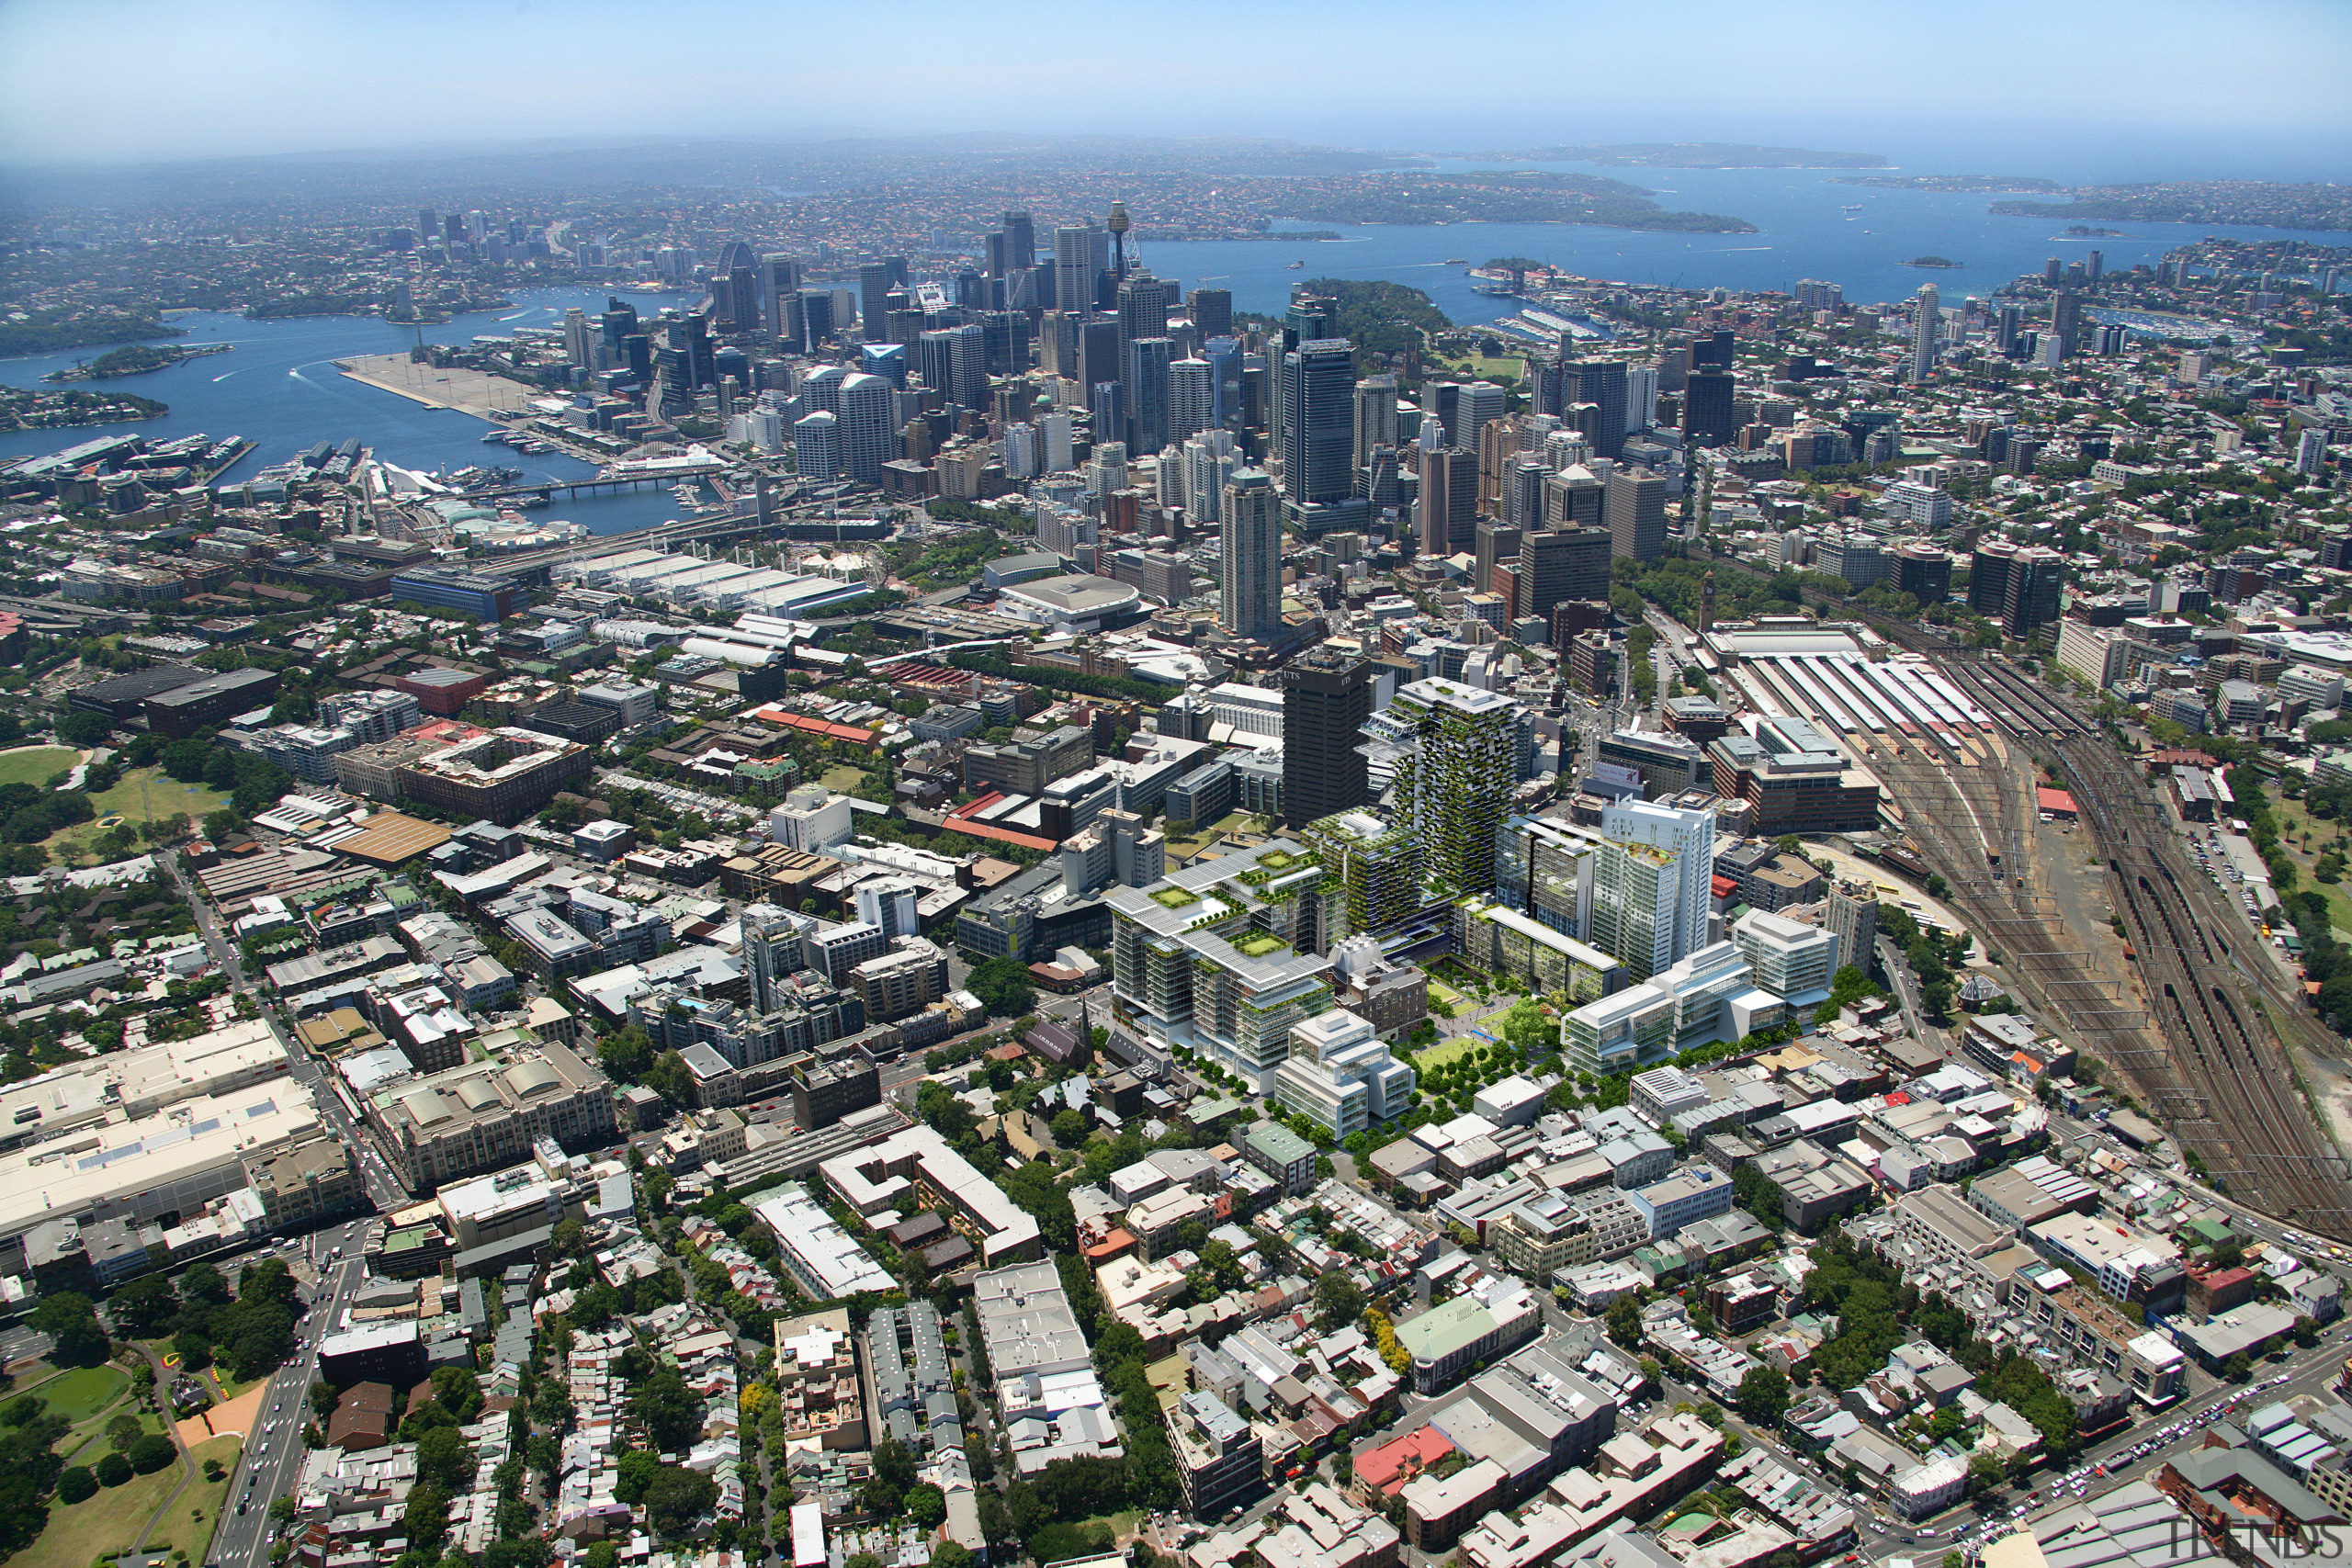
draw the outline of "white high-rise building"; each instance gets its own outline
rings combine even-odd
[[[1062,473],[1071,470],[1073,464],[1073,437],[1071,418],[1067,413],[1056,412],[1042,416],[1037,422],[1041,444],[1043,472]]]
[[[1922,285],[1917,294],[1912,344],[1912,378],[1916,383],[1927,380],[1936,367],[1939,333],[1941,321],[1939,291],[1933,283]]]
[[[777,1010],[784,983],[799,966],[801,923],[778,906],[762,903],[745,907],[741,917],[743,964],[751,1010],[759,1015]]]
[[[800,785],[790,792],[784,804],[774,807],[769,818],[772,840],[792,850],[813,852],[847,840],[854,833],[853,811],[847,796],[834,795],[820,784]]]
[[[1629,366],[1626,375],[1626,404],[1625,427],[1630,432],[1648,430],[1656,424],[1657,400],[1659,389],[1659,373],[1655,366]]]
[[[1235,474],[1227,482],[1222,500],[1224,534],[1219,624],[1236,636],[1247,638],[1270,638],[1281,630],[1280,600],[1280,497],[1270,476],[1252,468]]]
[[[576,307],[567,310],[563,325],[567,362],[571,366],[586,367],[593,366],[589,324],[583,310]]]
[[[1602,844],[1595,856],[1590,909],[1583,921],[1587,941],[1626,964],[1635,978],[1645,980],[1705,945],[1711,903],[1714,821],[1711,813],[1645,803],[1627,803],[1610,807],[1602,814]]]
[[[1794,1007],[1813,1007],[1826,998],[1838,961],[1839,938],[1835,931],[1765,912],[1751,911],[1731,926],[1730,939],[1748,963],[1758,987]]]
[[[832,413],[820,411],[798,420],[793,426],[796,471],[800,477],[823,479],[839,479],[843,472],[838,418]]]
[[[1313,1120],[1339,1139],[1403,1115],[1417,1080],[1413,1068],[1395,1059],[1367,1020],[1337,1008],[1292,1026],[1290,1054],[1275,1073],[1275,1097],[1284,1108]]]
[[[1184,444],[1180,457],[1184,471],[1183,488],[1189,503],[1189,514],[1194,523],[1214,523],[1223,520],[1222,497],[1226,482],[1238,470],[1240,464],[1231,432],[1220,429],[1204,430]]]
[[[1169,365],[1169,440],[1179,445],[1213,423],[1214,389],[1212,368],[1205,359],[1188,357]]]

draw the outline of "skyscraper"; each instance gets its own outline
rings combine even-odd
[[[773,341],[785,342],[792,337],[789,319],[801,286],[801,270],[797,259],[786,254],[772,254],[761,258],[762,287],[766,304],[768,335]]]
[[[1443,426],[1425,422],[1416,450],[1419,461],[1419,548],[1422,554],[1448,557],[1474,546],[1476,512],[1477,468],[1475,454],[1461,447],[1442,445]]]
[[[1711,901],[1714,819],[1712,813],[1639,802],[1610,806],[1601,815],[1602,845],[1595,856],[1590,915],[1586,923],[1586,941],[1626,964],[1635,980],[1645,980],[1706,944]]]
[[[1283,436],[1285,494],[1294,506],[1323,505],[1350,499],[1352,490],[1353,409],[1353,353],[1351,344],[1341,338],[1304,339],[1283,357],[1285,422]]]
[[[1195,357],[1175,361],[1169,367],[1169,440],[1181,444],[1213,423],[1214,390],[1212,367],[1206,360]]]
[[[2060,342],[2059,357],[2073,357],[2080,353],[2083,345],[2082,297],[2075,289],[2061,288],[2052,300],[2052,331]]]
[[[801,418],[793,426],[796,473],[804,478],[819,479],[839,479],[843,472],[840,438],[840,422],[835,414],[820,410]]]
[[[566,310],[563,325],[567,362],[572,366],[591,368],[594,367],[594,357],[592,350],[590,331],[584,311],[576,307]]]
[[[2064,553],[2043,545],[2019,547],[2010,558],[2002,607],[2003,629],[2007,637],[2022,641],[2032,638],[2040,626],[2057,621],[2066,564]]]
[[[1447,425],[1456,444],[1474,452],[1478,451],[1481,434],[1488,422],[1503,417],[1508,411],[1509,395],[1502,387],[1479,379],[1461,386],[1456,396],[1456,419]]]
[[[1666,536],[1665,504],[1666,481],[1645,468],[1614,470],[1608,482],[1604,510],[1614,555],[1640,560],[1654,560],[1663,557]]]
[[[1736,434],[1735,378],[1729,371],[1692,369],[1687,376],[1684,396],[1683,429],[1689,444],[1711,446],[1730,443]]]
[[[1939,293],[1933,283],[1922,285],[1917,294],[1912,344],[1912,381],[1924,382],[1932,375],[1937,364],[1938,339],[1941,317]]]
[[[1413,834],[1431,890],[1443,897],[1490,890],[1495,885],[1495,838],[1510,811],[1524,711],[1508,696],[1442,680],[1422,680],[1400,688],[1387,708],[1372,715],[1364,727],[1369,761],[1386,764],[1395,781],[1396,826]]]
[[[1084,318],[1094,314],[1096,282],[1109,264],[1109,233],[1090,224],[1059,226],[1055,232],[1054,273],[1056,306],[1066,312]]]
[[[896,456],[895,390],[888,381],[876,376],[859,374],[848,377],[840,387],[840,407],[842,454],[844,476],[858,483],[879,484],[883,465]]]
[[[1194,290],[1189,299],[1190,313],[1198,335],[1203,342],[1216,338],[1231,336],[1233,322],[1232,295],[1230,289],[1204,288]]]
[[[1834,884],[1827,898],[1825,927],[1838,937],[1838,950],[1835,962],[1838,966],[1853,965],[1867,975],[1876,966],[1874,946],[1878,925],[1878,908],[1876,889],[1869,880],[1840,881]]]
[[[801,948],[799,929],[783,908],[763,902],[745,907],[741,917],[743,964],[750,1010],[756,1015],[781,1010],[790,976],[798,968]]]
[[[888,297],[895,282],[889,265],[882,260],[862,264],[858,269],[860,332],[865,341],[884,341],[887,330]]]
[[[1282,629],[1280,612],[1280,501],[1270,476],[1259,469],[1243,469],[1227,479],[1221,500],[1223,535],[1220,626],[1237,637],[1261,640],[1271,638]]]
[[[1373,667],[1366,660],[1319,646],[1283,670],[1283,773],[1282,802],[1285,822],[1294,828],[1363,806],[1369,797],[1361,729],[1371,716],[1374,694]]]
[[[1520,615],[1544,617],[1548,625],[1552,608],[1562,602],[1606,600],[1609,594],[1612,536],[1605,528],[1585,527],[1528,532],[1521,544],[1521,572]]]
[[[984,408],[987,388],[985,329],[977,323],[921,333],[918,342],[918,371],[925,384],[940,393],[951,404],[967,408]]]
[[[1119,287],[1117,307],[1120,335],[1123,343],[1168,336],[1169,313],[1179,293],[1176,283],[1145,275],[1128,276]]]
[[[1130,340],[1125,345],[1124,384],[1126,400],[1125,410],[1129,450],[1141,454],[1156,453],[1168,445],[1170,437],[1170,342],[1165,335]]]
[[[1575,401],[1597,405],[1596,427],[1591,434],[1593,456],[1613,459],[1620,457],[1626,434],[1627,366],[1620,360],[1573,362],[1563,366],[1564,381],[1572,376],[1573,383],[1562,386],[1563,394]]]
[[[1374,448],[1397,445],[1397,378],[1392,374],[1379,374],[1358,381],[1355,387],[1354,432],[1351,466],[1362,469]]]

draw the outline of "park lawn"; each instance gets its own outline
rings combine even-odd
[[[1518,356],[1489,357],[1483,355],[1474,355],[1467,362],[1469,373],[1477,378],[1497,381],[1516,381],[1525,375],[1525,365]]]
[[[1139,1531],[1142,1516],[1137,1512],[1127,1511],[1113,1514],[1095,1516],[1078,1522],[1077,1528],[1082,1531],[1097,1524],[1106,1525],[1113,1532],[1115,1542],[1124,1542],[1135,1537]]]
[[[114,1410],[114,1414],[106,1413],[79,1427],[70,1437],[71,1447],[66,1450],[68,1462],[94,1466],[110,1448],[106,1429],[111,1423],[115,1414],[125,1413],[134,1416],[143,1433],[164,1434],[167,1429],[167,1422],[159,1413],[123,1406]]]
[[[166,1516],[157,1522],[153,1537],[148,1543],[151,1550],[185,1549],[191,1562],[204,1562],[232,1482],[242,1440],[232,1434],[209,1438],[188,1450],[196,1470],[195,1478]],[[217,1483],[204,1480],[203,1465],[208,1459],[218,1460],[224,1473]]]
[[[77,1426],[107,1409],[130,1390],[130,1375],[111,1365],[71,1370],[33,1387],[28,1391],[40,1394],[54,1412]]]
[[[203,785],[184,784],[164,774],[158,767],[127,769],[112,788],[91,798],[95,819],[53,833],[45,844],[53,859],[69,863],[74,858],[96,860],[95,841],[107,830],[97,825],[110,815],[119,814],[134,825],[184,812],[193,824],[200,826],[205,816],[228,805],[228,797]]]
[[[855,795],[866,781],[867,775],[865,770],[847,764],[840,764],[828,769],[815,781],[836,794]]]
[[[2345,830],[2346,824],[2313,818],[2301,799],[2274,798],[2270,803],[2286,852],[2299,869],[2298,889],[2315,888],[2326,899],[2331,910],[2331,922],[2338,940],[2352,942],[2352,883],[2319,883],[2312,874],[2319,855]],[[2305,854],[2300,847],[2304,834],[2308,831],[2312,851]],[[2224,884],[2224,891],[2234,893],[2240,885]]]
[[[150,1475],[135,1476],[119,1488],[102,1488],[77,1505],[62,1505],[51,1498],[49,1521],[38,1540],[10,1560],[11,1568],[87,1568],[99,1553],[126,1550],[134,1544],[150,1517],[185,1477],[186,1472],[176,1461]]]
[[[1195,834],[1184,839],[1170,839],[1165,847],[1168,857],[1188,859],[1197,855],[1225,831],[1241,829],[1252,818],[1250,813],[1235,811],[1204,827],[1196,826]]]
[[[0,752],[0,784],[20,783],[40,785],[57,773],[70,770],[79,759],[80,753],[73,748],[48,746]]]
[[[1414,1057],[1413,1065],[1417,1072],[1424,1072],[1452,1063],[1485,1043],[1470,1036],[1456,1036],[1442,1040]]]

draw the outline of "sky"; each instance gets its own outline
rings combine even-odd
[[[2076,181],[2216,177],[2352,180],[2352,0],[1668,0],[1661,6],[1559,0],[1500,6],[1411,0],[1197,0],[1180,6],[903,0],[855,6],[746,0],[725,6],[571,0],[0,0],[0,164],[155,163],[228,155],[360,150],[590,134],[752,136],[783,140],[933,131],[1074,129],[1130,133],[1273,135],[1353,147],[1468,152],[1574,143],[1715,140],[1879,152],[1917,172],[2028,174]]]

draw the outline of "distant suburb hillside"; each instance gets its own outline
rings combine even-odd
[[[2004,201],[1992,204],[1992,213],[2034,217],[2264,226],[2276,228],[2339,231],[2352,230],[2352,186],[2245,181],[2191,181],[2073,188],[2070,200],[2060,202]]]
[[[1660,168],[1883,168],[1888,166],[1886,158],[1874,154],[1718,142],[1639,143],[1585,146],[1560,146],[1475,155],[1516,161],[1583,162],[1612,166]]]
[[[1662,209],[1643,188],[1604,177],[1524,170],[1488,170],[1454,174],[1378,172],[1346,177],[1296,181],[1282,206],[1282,216],[1308,221],[1408,225],[1466,222],[1546,222],[1682,231],[1751,233],[1755,226],[1735,216]]]
[[[2066,188],[2055,181],[2031,176],[1958,175],[1879,175],[1841,176],[1828,183],[1860,186],[1947,193],[1979,194],[2000,192],[2025,192],[2061,193]]]

